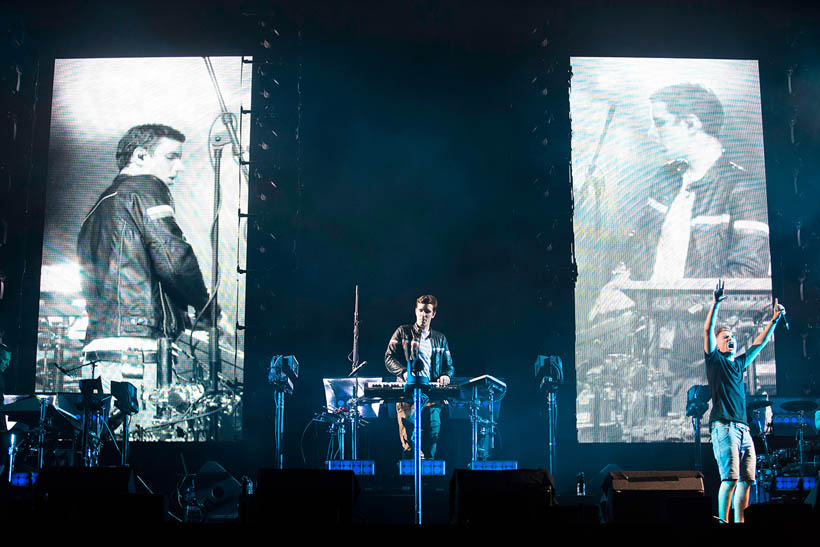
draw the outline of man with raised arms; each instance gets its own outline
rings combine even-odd
[[[755,481],[756,455],[746,417],[745,387],[743,381],[744,371],[758,355],[771,338],[778,321],[786,309],[775,299],[771,319],[746,352],[736,356],[737,341],[731,329],[725,326],[715,328],[719,307],[725,298],[723,281],[719,280],[714,292],[714,301],[707,316],[704,327],[704,347],[707,378],[711,394],[712,408],[709,419],[713,452],[718,464],[721,481],[718,497],[718,517],[723,522],[727,522],[729,509],[734,501],[734,522],[744,522],[744,512],[749,502],[749,488]]]

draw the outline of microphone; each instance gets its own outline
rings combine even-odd
[[[363,367],[367,364],[367,361],[363,361],[351,371],[348,375],[348,377],[352,377]]]
[[[781,316],[784,322],[784,325],[787,331],[789,331],[789,324],[786,315],[786,310],[781,305],[781,309],[780,318]]]

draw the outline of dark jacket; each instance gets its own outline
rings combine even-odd
[[[419,353],[420,329],[415,325],[402,325],[396,329],[388,345],[385,356],[385,366],[390,373],[403,378],[407,370],[408,362],[417,358]],[[451,355],[446,338],[442,333],[431,329],[430,338],[432,348],[430,380],[434,381],[445,375],[451,378],[455,375]]]
[[[747,170],[721,157],[709,171],[689,188],[695,195],[692,213],[690,245],[688,250],[684,278],[742,278],[769,277],[769,244],[764,185],[760,180],[755,180]],[[664,166],[655,174],[644,197],[644,207],[631,231],[632,243],[628,261],[631,267],[633,279],[646,279],[651,276],[663,223],[670,205],[680,189],[682,173],[678,164],[673,162]]]
[[[78,239],[78,254],[82,272],[81,279],[89,320],[86,341],[102,337],[125,336],[154,337],[177,337],[190,322],[187,313],[188,304],[200,312],[208,301],[208,295],[196,257],[175,220],[173,201],[168,187],[159,179],[150,175],[132,176],[120,175],[100,197],[83,222]]]

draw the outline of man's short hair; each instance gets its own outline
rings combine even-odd
[[[437,309],[437,299],[435,296],[427,294],[429,295],[423,295],[417,298],[416,303],[424,305],[432,304],[434,313]]]
[[[728,332],[733,335],[733,329],[727,326],[721,326],[717,328],[715,332],[715,336],[717,336],[721,333],[724,332]]]
[[[120,140],[117,147],[116,156],[118,168],[121,170],[127,166],[130,162],[133,154],[136,149],[141,147],[152,153],[162,138],[166,138],[180,142],[185,142],[185,135],[179,131],[171,127],[160,124],[146,124],[130,128]]]
[[[659,89],[651,95],[650,100],[654,102],[664,102],[669,112],[680,118],[691,114],[697,116],[703,127],[704,132],[718,139],[722,129],[724,116],[724,111],[721,103],[717,96],[710,90],[699,84],[682,83]]]

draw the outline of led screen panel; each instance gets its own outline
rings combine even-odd
[[[247,211],[247,176],[241,164],[249,137],[249,125],[242,122],[241,109],[250,109],[251,71],[241,57],[58,59],[55,63],[40,296],[36,389],[40,392],[78,392],[82,380],[100,377],[106,394],[112,381],[125,381],[137,386],[140,409],[130,429],[135,440],[180,440],[233,439],[240,435],[244,337],[233,326],[244,323],[245,281],[236,268],[245,264],[246,233],[236,211]],[[219,347],[219,360],[208,356],[211,334]],[[212,309],[217,310],[217,332],[212,332]]]
[[[577,425],[579,442],[622,442],[693,441],[692,419],[685,414],[688,388],[706,383],[703,347],[703,326],[718,278],[724,278],[729,296],[719,315],[718,324],[731,326],[738,338],[738,354],[748,348],[771,314],[771,275],[758,62],[745,60],[614,58],[573,57],[570,102],[572,122],[572,162],[575,248],[579,274],[576,290]],[[775,391],[774,343],[770,343],[747,371],[746,383],[749,394]]]

